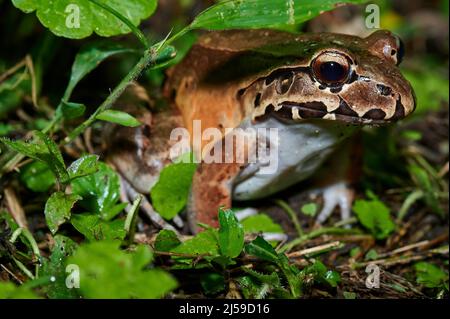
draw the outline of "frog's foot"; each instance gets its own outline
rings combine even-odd
[[[349,187],[347,183],[343,182],[339,182],[322,188],[321,191],[323,195],[323,200],[324,202],[323,207],[319,214],[317,218],[317,223],[321,224],[327,220],[332,213],[336,207],[340,207],[341,217],[342,220],[346,220],[350,218],[351,214],[351,208],[354,197],[354,191]]]

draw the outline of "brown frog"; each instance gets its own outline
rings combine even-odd
[[[164,91],[173,106],[168,110],[154,114],[143,113],[141,120],[146,124],[136,129],[118,129],[110,137],[113,144],[110,159],[128,182],[141,192],[148,193],[158,179],[160,170],[170,162],[170,150],[179,142],[169,138],[175,128],[184,128],[192,138],[198,128],[194,120],[201,121],[200,133],[212,127],[223,134],[210,134],[197,145],[192,141],[194,150],[203,158],[194,176],[188,208],[188,218],[193,232],[198,231],[197,222],[217,226],[218,207],[231,207],[233,200],[253,200],[268,196],[314,175],[326,160],[331,170],[323,180],[324,206],[317,220],[322,223],[336,207],[340,206],[342,218],[349,218],[352,196],[349,186],[353,176],[347,172],[356,154],[349,143],[356,132],[365,125],[379,125],[394,122],[407,116],[416,108],[413,90],[397,68],[403,54],[400,40],[388,31],[378,31],[365,38],[329,33],[295,34],[266,30],[234,30],[207,33],[201,37],[182,61],[168,71]],[[216,146],[223,146],[225,138],[231,134],[242,135],[250,129],[267,131],[276,130],[275,138],[266,134],[265,146],[275,151],[277,166],[271,173],[261,173],[268,164],[259,158],[250,160],[250,151],[262,148],[258,141],[246,141],[244,147],[239,147],[233,139],[231,159],[229,150],[215,156],[221,160],[214,162],[204,160]]]

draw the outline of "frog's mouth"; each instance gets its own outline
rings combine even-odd
[[[279,104],[276,108],[272,105],[269,105],[266,110],[265,114],[269,115],[269,114],[281,120],[298,121],[309,119],[318,119],[339,121],[350,124],[361,125],[381,125],[391,123],[401,117],[399,113],[389,119],[385,119],[386,113],[379,109],[376,109],[369,111],[361,117],[346,104],[342,99],[340,105],[336,110],[328,111],[324,103],[315,101],[313,102],[300,103],[288,101]]]

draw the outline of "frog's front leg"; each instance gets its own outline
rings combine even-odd
[[[239,175],[248,164],[250,154],[255,154],[257,141],[256,139],[249,138],[248,132],[240,130],[234,130],[221,140],[217,141],[207,154],[211,156],[208,161],[204,156],[194,175],[191,189],[191,193],[188,206],[188,219],[191,231],[195,233],[198,231],[198,223],[206,224],[214,227],[218,227],[218,209],[222,207],[226,209],[231,208],[233,185]],[[216,159],[210,160],[214,157],[214,152],[220,152]]]
[[[335,209],[339,207],[342,221],[350,218],[352,205],[355,193],[353,188],[358,179],[361,174],[362,162],[362,146],[360,141],[361,137],[358,133],[357,135],[347,141],[337,150],[331,155],[330,159],[326,162],[321,171],[316,178],[318,186],[313,192],[322,194],[323,200],[323,206],[316,220],[320,224],[326,221]]]
[[[243,167],[243,164],[235,163],[211,163],[209,164],[202,162],[195,173],[193,179],[192,188],[188,210],[188,218],[191,229],[194,233],[198,231],[197,223],[201,223],[216,227],[218,226],[218,207],[231,208],[232,198],[232,186],[234,178],[236,178]]]

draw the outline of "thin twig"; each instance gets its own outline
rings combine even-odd
[[[339,241],[336,241],[329,243],[309,248],[287,254],[288,258],[296,258],[311,254],[317,253],[324,252],[342,247],[343,243]]]

